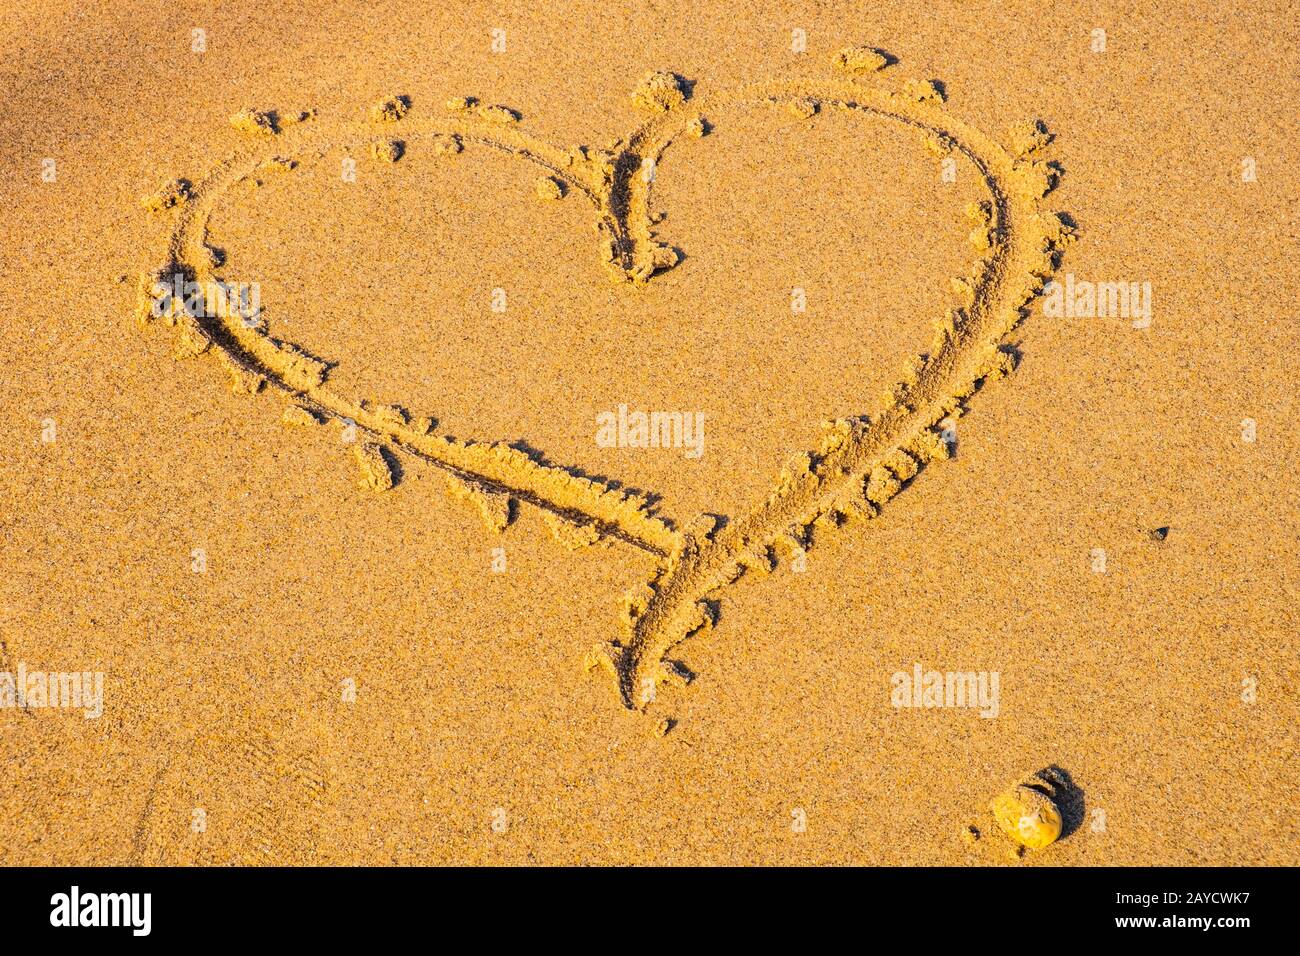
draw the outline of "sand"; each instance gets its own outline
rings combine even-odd
[[[0,861],[7,864],[1297,864],[1297,441],[1294,111],[1300,55],[1287,5],[967,4],[821,4],[576,4],[529,13],[476,3],[435,10],[412,4],[171,7],[129,1],[89,17],[69,3],[6,10],[0,152],[5,157],[0,522],[0,705],[6,672],[102,674],[102,707],[1,706]]]

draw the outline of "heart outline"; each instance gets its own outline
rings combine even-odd
[[[511,499],[534,505],[562,524],[588,526],[658,557],[655,577],[624,597],[623,637],[592,648],[587,665],[608,667],[625,708],[644,711],[663,681],[689,682],[694,674],[667,656],[675,646],[717,622],[717,594],[748,570],[772,570],[778,545],[811,546],[808,538],[854,517],[871,517],[931,461],[947,455],[935,432],[939,422],[960,411],[984,381],[1010,372],[1016,356],[1002,346],[1059,262],[1059,253],[1076,237],[1068,219],[1039,213],[1039,200],[1053,188],[1059,169],[1037,155],[1049,137],[1023,129],[1010,153],[988,135],[948,114],[942,98],[839,79],[770,81],[699,96],[652,116],[610,151],[561,150],[516,128],[469,112],[435,119],[402,119],[402,140],[448,136],[525,158],[586,197],[596,208],[604,262],[614,278],[640,285],[676,263],[676,254],[656,236],[648,209],[653,179],[636,175],[647,158],[657,162],[691,123],[740,107],[798,102],[863,113],[909,125],[972,162],[989,193],[986,220],[972,232],[984,236],[982,255],[958,287],[967,301],[938,323],[930,350],[913,360],[885,403],[870,416],[829,423],[819,449],[794,456],[766,500],[746,514],[725,522],[704,514],[679,529],[656,513],[651,498],[581,476],[504,442],[461,441],[418,431],[403,418],[331,392],[325,384],[328,365],[256,327],[190,312],[165,317],[180,329],[178,356],[218,350],[239,382],[256,391],[264,381],[316,416],[355,423],[372,441],[443,470],[456,489],[479,504],[486,516]],[[275,157],[382,141],[390,131],[373,123],[299,128],[237,153],[216,167],[186,196],[169,240],[167,265],[142,279],[141,324],[151,316],[152,296],[146,285],[161,273],[179,271],[201,283],[217,278],[206,225],[225,195]]]

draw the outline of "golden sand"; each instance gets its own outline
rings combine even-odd
[[[160,35],[131,0],[100,18],[15,11],[0,39],[15,72],[3,154],[32,175],[5,183],[7,322],[0,670],[103,671],[105,712],[0,706],[8,776],[0,791],[4,863],[988,863],[1028,865],[1297,863],[1297,530],[1294,239],[1288,230],[1298,177],[1287,161],[1297,56],[1284,5],[1251,5],[1209,31],[1195,2],[1150,15],[1103,5],[984,11],[959,3],[882,9],[863,37],[860,8],[729,5],[650,13],[638,5],[582,4],[537,15],[382,3],[366,10],[228,5]],[[619,407],[703,416],[702,455],[669,441],[594,442],[597,416]],[[1120,281],[1151,284],[1151,315],[1048,314],[1046,290]],[[891,698],[891,677],[915,669],[948,690]],[[998,675],[996,707],[952,698]],[[257,307],[230,308],[247,282],[260,290]]]

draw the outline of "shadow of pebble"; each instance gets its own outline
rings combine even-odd
[[[1031,783],[1029,785],[1050,797],[1056,804],[1062,815],[1062,830],[1060,839],[1065,839],[1077,830],[1082,824],[1086,815],[1084,791],[1074,782],[1069,772],[1056,765],[1051,765],[1033,775],[1045,784]]]

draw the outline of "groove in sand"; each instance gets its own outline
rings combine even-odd
[[[443,470],[462,496],[478,504],[489,526],[499,531],[510,521],[512,499],[550,512],[555,523],[591,530],[568,541],[606,536],[660,557],[655,577],[627,596],[624,634],[592,650],[587,663],[609,667],[624,707],[644,710],[659,682],[691,680],[688,668],[667,658],[675,645],[715,623],[718,593],[747,570],[771,570],[779,545],[810,547],[813,537],[854,518],[871,518],[930,461],[947,457],[947,447],[934,429],[959,410],[985,379],[1010,372],[1015,356],[1001,346],[1053,269],[1074,230],[1058,216],[1039,214],[1039,201],[1054,185],[1057,170],[1039,155],[1051,138],[1032,123],[1013,129],[1011,150],[949,114],[936,87],[904,87],[904,93],[851,81],[761,83],[691,98],[664,95],[673,74],[653,74],[659,112],[610,150],[558,149],[514,127],[514,115],[460,112],[434,120],[402,115],[394,122],[324,126],[311,120],[245,148],[175,197],[179,212],[162,272],[182,271],[202,283],[214,280],[219,266],[207,243],[207,223],[235,186],[275,161],[287,164],[337,148],[358,149],[399,138],[404,150],[428,140],[439,151],[458,152],[463,142],[498,150],[535,164],[563,190],[583,195],[595,208],[603,262],[613,279],[640,285],[678,263],[678,253],[656,236],[648,208],[652,179],[638,174],[647,160],[657,164],[678,136],[703,134],[731,110],[783,106],[802,118],[828,108],[912,127],[936,148],[958,154],[977,169],[989,198],[970,211],[976,260],[968,275],[953,281],[965,303],[939,320],[929,351],[912,359],[886,401],[870,417],[829,422],[820,448],[792,460],[767,498],[744,516],[730,522],[704,515],[677,527],[654,512],[652,498],[576,474],[505,443],[456,440],[431,433],[427,422],[411,422],[404,411],[345,398],[325,386],[329,365],[237,319],[185,313],[166,320],[180,326],[185,353],[221,352],[242,389],[256,392],[264,382],[288,397],[312,419],[352,423],[372,442]]]

